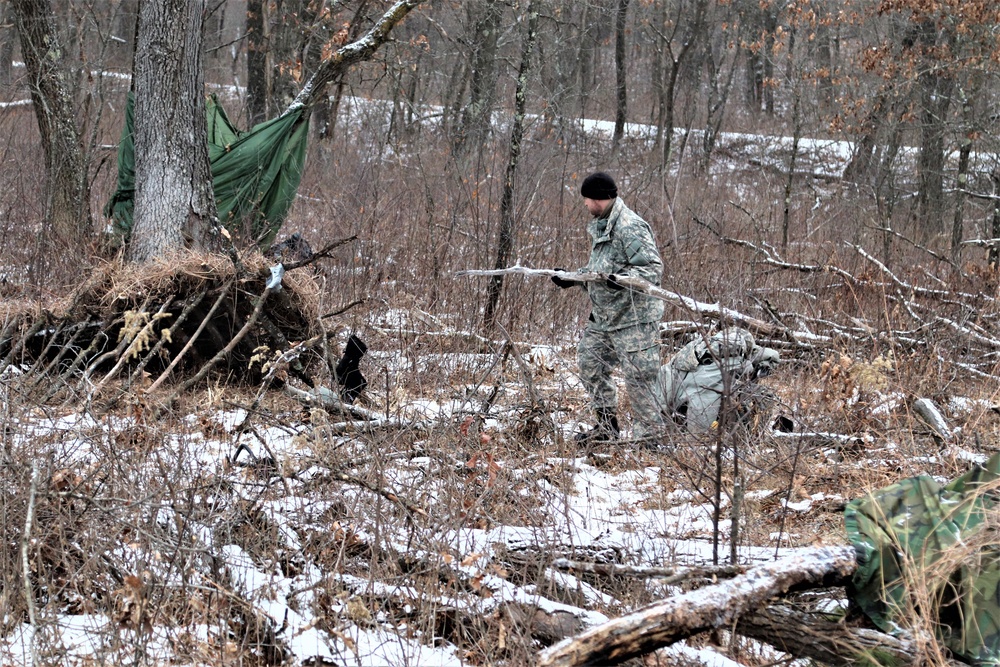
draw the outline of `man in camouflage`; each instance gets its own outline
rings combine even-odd
[[[610,275],[606,282],[577,283],[553,276],[553,280],[561,289],[583,284],[593,305],[590,316],[578,347],[578,362],[581,379],[590,396],[597,423],[595,428],[577,438],[586,444],[617,439],[619,434],[616,387],[610,373],[617,366],[621,366],[632,407],[634,438],[652,443],[662,427],[662,417],[655,390],[660,362],[659,323],[663,314],[663,302],[646,294],[625,288],[615,280],[619,276],[638,277],[658,286],[662,275],[662,263],[650,226],[617,196],[617,186],[609,175],[597,171],[582,182],[581,191],[587,211],[593,216],[587,227],[592,247],[589,263],[579,270]]]

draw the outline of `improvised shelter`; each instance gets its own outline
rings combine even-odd
[[[241,131],[231,122],[216,97],[212,94],[206,102],[209,157],[219,222],[232,231],[248,232],[262,249],[268,249],[285,220],[300,183],[305,158],[308,130],[309,108],[304,106],[293,107],[277,118],[260,123],[248,131]],[[118,152],[118,175],[116,191],[105,206],[105,215],[112,219],[115,233],[127,241],[132,231],[135,189],[134,118],[134,96],[130,93],[127,101],[124,126]]]

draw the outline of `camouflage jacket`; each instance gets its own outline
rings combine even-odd
[[[649,224],[627,207],[619,196],[615,201],[606,217],[592,220],[587,227],[593,243],[589,263],[579,271],[621,274],[637,277],[659,286],[662,274],[662,262]],[[592,304],[591,326],[602,331],[613,331],[638,324],[657,322],[663,317],[664,305],[661,300],[629,289],[613,290],[601,281],[585,284]]]

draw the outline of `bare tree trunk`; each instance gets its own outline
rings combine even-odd
[[[268,107],[268,117],[272,117],[291,103],[298,91],[304,74],[302,58],[303,49],[310,21],[309,4],[308,0],[278,0],[272,3],[274,10],[273,22],[269,26],[269,53],[271,57],[271,73]]]
[[[600,18],[602,13],[600,9],[595,7],[590,3],[584,3],[583,12],[581,18],[580,38],[577,61],[578,65],[576,80],[580,98],[579,117],[584,118],[587,112],[587,105],[590,91],[594,85],[597,38],[596,33],[596,18]]]
[[[527,32],[524,39],[516,89],[515,113],[510,142],[507,168],[500,208],[501,220],[495,266],[496,270],[507,268],[514,246],[514,234],[516,219],[514,207],[515,181],[520,156],[525,116],[528,78],[536,39],[538,16],[535,0],[530,0],[527,10],[528,18]],[[492,277],[488,287],[484,318],[484,326],[487,331],[494,327],[497,309],[502,289],[503,275],[497,275]]]
[[[819,70],[818,85],[822,113],[828,113],[832,106],[835,98],[833,79],[834,64],[832,40],[831,36],[832,28],[825,21],[819,21],[816,30],[816,57]]]
[[[14,17],[11,0],[0,0],[0,88],[9,89],[12,83],[12,63],[16,34],[13,28]]]
[[[314,125],[319,139],[330,139],[335,135],[337,119],[345,87],[343,76],[337,81],[332,101],[327,97],[317,102],[314,114]],[[368,0],[363,0],[359,5],[353,17],[348,31],[350,43],[356,41],[362,28],[364,20],[364,11],[368,4]],[[307,62],[311,71],[318,67],[322,57],[322,51],[325,40],[321,39],[312,39],[309,46],[310,53]],[[326,35],[331,30],[324,24],[320,31],[320,35]]]
[[[962,115],[965,132],[961,140],[959,156],[955,208],[951,237],[951,259],[957,264],[961,262],[961,257],[964,221],[965,191],[968,186],[968,177],[974,132],[971,126],[972,120],[972,106],[970,98],[960,90],[962,105]]]
[[[724,73],[725,63],[725,52],[720,48],[710,47],[707,60],[707,65],[709,69],[709,97],[706,104],[707,114],[704,134],[702,144],[701,169],[707,171],[718,134],[721,128],[729,95],[737,66],[735,61],[731,63],[728,74]],[[720,80],[724,74],[726,78],[724,82]]]
[[[247,63],[247,110],[250,127],[267,119],[267,105],[269,94],[269,80],[267,62],[268,39],[264,0],[247,0],[246,11]]]
[[[944,208],[943,195],[946,123],[954,80],[949,74],[929,68],[918,76],[920,100],[920,125],[921,143],[918,164],[918,191],[917,195],[918,215],[924,230],[929,235],[943,231],[942,227]],[[928,23],[920,27],[921,41],[928,50],[937,47],[937,31],[934,25]]]
[[[686,29],[681,46],[675,56],[672,44],[672,35],[663,35],[661,48],[665,56],[665,65],[661,67],[661,77],[665,70],[665,81],[660,81],[653,87],[658,90],[657,101],[658,105],[656,147],[662,146],[662,157],[661,164],[664,169],[668,167],[671,157],[677,83],[681,67],[696,41],[702,34],[708,2],[704,0],[698,0],[694,9],[692,22]],[[666,3],[664,3],[657,19],[657,25],[663,29],[667,28]],[[675,27],[679,22],[680,14],[674,22]],[[662,61],[658,54],[656,58],[657,63]]]
[[[900,667],[940,663],[921,653],[917,643],[865,628],[852,628],[839,620],[827,620],[822,614],[799,612],[785,605],[773,605],[743,616],[737,621],[736,630],[739,634],[764,642],[798,659],[807,659],[831,667],[855,667],[866,662],[865,656],[877,657],[878,664],[891,664]],[[967,664],[950,658],[944,664],[953,667],[959,667]]]
[[[1000,239],[1000,168],[994,168],[990,175],[992,184],[992,210],[990,230],[990,235],[991,239]],[[992,243],[989,248],[988,259],[988,263],[995,271],[1000,265],[1000,247],[996,243]]]
[[[498,72],[497,63],[497,54],[499,31],[505,5],[499,0],[483,0],[483,6],[475,25],[474,36],[474,50],[472,58],[472,71],[469,102],[463,110],[461,124],[456,140],[456,149],[461,154],[466,154],[471,150],[480,146],[488,134],[495,93]]]
[[[629,0],[619,0],[616,15],[615,48],[616,94],[616,117],[613,138],[613,151],[616,151],[624,135],[624,130],[627,118],[627,78],[626,55],[626,38],[627,16]]]
[[[64,65],[64,54],[54,27],[54,17],[49,0],[13,0],[12,7],[19,35],[31,95],[45,155],[46,177],[46,200],[45,217],[49,228],[62,240],[78,240],[89,235],[92,230],[86,162],[77,123],[78,115],[73,102],[69,74]]]
[[[143,262],[167,255],[184,247],[205,248],[216,216],[208,156],[202,61],[202,24],[205,6],[204,0],[146,0],[140,7],[135,79],[135,173],[136,187],[133,234],[128,253],[130,261]]]

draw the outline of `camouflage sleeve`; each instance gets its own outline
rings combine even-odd
[[[648,226],[644,224],[632,224],[624,227],[621,241],[627,264],[623,272],[633,276],[642,278],[658,286],[662,275],[662,262],[654,240]]]

